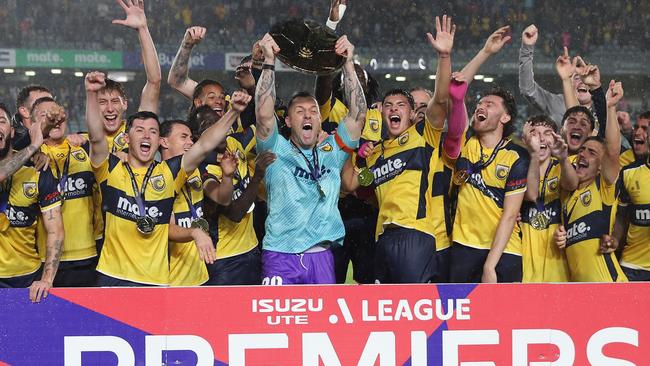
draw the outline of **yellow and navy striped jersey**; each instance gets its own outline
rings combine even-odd
[[[630,164],[636,160],[633,149],[629,149],[620,154],[619,158],[619,162],[621,167],[624,167]]]
[[[372,152],[366,159],[367,167],[374,175],[374,187],[379,206],[379,212],[375,236],[376,240],[388,225],[394,225],[417,230],[435,237],[435,227],[431,208],[432,202],[431,169],[436,166],[438,157],[436,150],[440,143],[442,130],[434,129],[428,122],[422,121],[413,125],[396,138],[384,141],[377,145]]]
[[[490,249],[499,223],[502,217],[505,198],[510,195],[524,193],[526,189],[529,155],[525,149],[509,140],[503,140],[493,160],[489,161],[495,149],[482,149],[477,136],[471,136],[461,149],[461,156],[456,163],[456,171],[464,169],[481,161],[488,164],[483,168],[470,174],[466,183],[462,184],[458,189],[457,207],[452,236],[453,241],[466,246],[481,249]],[[520,227],[516,224],[504,252],[511,254],[521,255]]]
[[[197,247],[195,241],[183,242],[185,243],[170,242],[170,286],[197,286],[206,282],[209,277],[205,263],[200,259]],[[173,208],[174,217],[176,225],[185,228],[190,228],[194,219],[203,217],[202,203],[203,199],[203,187],[201,177],[198,169],[191,174],[181,192],[176,197]],[[196,217],[193,217],[189,204],[194,207]]]
[[[120,127],[114,134],[105,136],[107,139],[109,152],[113,153],[117,152],[122,151],[128,147],[126,128],[126,121],[123,121]]]
[[[451,243],[450,237],[452,229],[450,188],[454,162],[448,158],[444,152],[443,145],[445,133],[441,134],[437,149],[433,154],[437,154],[437,158],[431,159],[430,176],[429,180],[431,187],[431,203],[428,205],[433,224],[434,235],[436,239],[436,250],[439,251],[450,247]]]
[[[130,177],[124,163],[115,155],[109,153],[109,157],[97,166],[93,166],[96,179],[100,185],[103,201],[102,206],[105,218],[104,243],[97,270],[107,276],[139,283],[157,285],[167,285],[169,281],[168,236],[169,223],[175,198],[187,180],[187,174],[182,167],[182,155],[160,162],[156,162],[145,190],[145,214],[155,220],[156,224],[152,233],[148,235],[141,234],[136,228],[136,220],[141,216]],[[140,191],[148,168],[132,169]]]
[[[42,219],[40,214],[61,205],[61,196],[57,188],[57,183],[50,169],[40,172],[32,167],[23,166],[3,183],[2,198],[2,204],[6,204],[5,212],[1,213],[3,226],[0,230],[0,277],[5,278],[25,275],[33,273],[39,269],[41,263],[36,246],[36,232],[37,222]]]
[[[340,100],[332,96],[326,103],[320,106],[322,129],[328,133],[332,133],[336,130],[339,123],[347,114],[349,110]],[[366,121],[362,132],[361,139],[367,141],[378,141],[387,136],[382,135],[383,128],[381,112],[376,109],[368,109],[366,115]]]
[[[217,223],[210,222],[211,225],[216,225],[217,230],[216,247],[216,255],[217,259],[227,258],[246,253],[257,247],[258,242],[253,225],[253,212],[252,207],[239,223],[228,219],[225,215],[220,214],[216,216]],[[254,172],[254,168],[248,163],[246,147],[251,146],[250,140],[256,140],[252,130],[241,133],[235,133],[226,138],[227,150],[238,155],[240,159],[236,174],[233,178],[233,188],[232,199],[233,201],[239,198],[247,188]],[[221,181],[222,173],[220,166],[216,165],[208,165],[204,174],[204,181],[212,179],[217,181]]]
[[[600,240],[603,235],[611,233],[615,215],[616,201],[616,184],[608,184],[600,175],[590,184],[562,197],[563,223],[566,230],[567,240],[565,249],[571,278],[573,282],[627,282],[627,278],[623,273],[613,253],[603,254],[599,253]]]
[[[547,177],[540,176],[538,195],[538,201],[540,201],[543,193],[544,201],[544,213],[550,223],[546,229],[537,230],[531,225],[531,221],[538,212],[537,203],[528,201],[524,201],[522,205],[521,214],[522,250],[523,282],[569,282],[568,266],[565,253],[557,247],[553,239],[554,232],[561,223],[562,214],[561,205],[561,168],[559,160],[550,157],[548,174],[543,174]]]
[[[630,222],[627,234],[627,243],[623,250],[621,261],[622,266],[634,269],[639,269],[650,271],[650,184],[650,164],[646,161],[639,160],[627,166],[621,171],[618,183],[620,187],[620,201],[619,205],[627,207]]]
[[[50,158],[50,166],[62,196],[62,215],[65,232],[65,236],[61,261],[73,261],[91,258],[97,255],[95,240],[94,221],[96,211],[101,211],[101,205],[95,205],[93,198],[93,188],[95,184],[95,179],[88,154],[84,148],[71,146],[66,139],[60,145],[42,145],[40,150]],[[45,261],[46,237],[46,229],[41,221],[38,226],[37,237],[38,248],[41,260]],[[64,174],[66,179],[62,181]]]

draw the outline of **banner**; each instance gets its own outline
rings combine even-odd
[[[247,53],[239,53],[233,52],[235,53],[225,53],[225,69],[228,71],[234,71],[240,65],[241,61],[245,56],[250,55]],[[275,72],[298,72],[276,59],[275,66]]]
[[[16,64],[16,53],[14,49],[8,49],[0,48],[0,67],[14,67]]]
[[[28,49],[15,49],[15,62],[17,67],[67,68],[102,69],[122,69],[122,53],[115,51],[96,51],[74,50]]]
[[[0,289],[0,365],[349,365],[441,365],[445,366],[470,365],[555,365],[646,365],[650,357],[650,283],[625,284],[455,285],[372,285],[249,287],[53,289],[49,297],[37,305],[30,303],[26,289]]]
[[[192,54],[189,61],[189,70],[208,70],[217,71],[224,70],[224,57],[223,53],[207,53],[194,51]],[[141,54],[140,52],[124,52],[124,69],[143,69]],[[162,52],[158,51],[158,56],[161,69],[166,70],[170,69],[176,53]]]

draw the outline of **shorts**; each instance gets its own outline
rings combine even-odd
[[[97,273],[96,268],[98,260],[98,257],[94,257],[88,259],[72,261],[61,261],[56,276],[53,283],[53,287],[93,287],[97,285]]]
[[[248,252],[227,258],[218,259],[212,264],[207,265],[209,279],[204,285],[261,285],[261,253],[257,246]]]
[[[621,268],[623,272],[627,277],[629,281],[633,282],[640,281],[650,281],[650,271],[639,269],[633,269],[628,267],[622,266],[621,267]]]
[[[454,242],[451,247],[450,270],[450,283],[480,283],[482,279],[483,268],[490,249],[480,249],[467,246]],[[523,277],[522,268],[522,257],[507,253],[503,253],[496,267],[497,280],[499,283],[516,282],[521,282]]]
[[[97,278],[97,286],[102,287],[155,287],[155,285],[145,284],[120,279],[108,276],[98,271]]]
[[[334,284],[335,280],[333,255],[331,249],[327,249],[319,252],[299,253],[283,253],[266,250],[262,251],[262,285],[314,284]]]
[[[33,273],[25,275],[6,278],[0,278],[0,288],[26,288],[30,287],[33,282],[40,278],[42,274],[42,270],[43,266],[41,266],[38,270]]]
[[[448,283],[449,281],[450,262],[451,254],[451,246],[441,250],[436,251],[435,255],[436,257],[436,273],[432,282],[435,283]]]
[[[436,264],[437,260],[435,248],[435,238],[428,234],[413,229],[403,228],[390,228],[381,234],[377,242],[375,257],[375,278],[377,283],[429,283],[433,281],[436,274]]]

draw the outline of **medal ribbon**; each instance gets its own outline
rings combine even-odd
[[[71,152],[71,146],[68,147],[68,152],[65,159],[62,171],[60,171],[59,167],[55,160],[54,160],[58,178],[59,178],[58,187],[59,191],[61,192],[62,202],[65,201],[65,186],[68,178],[70,158]]]
[[[483,162],[482,157],[483,159],[483,147],[479,141],[480,151],[480,160],[476,163],[470,165],[468,170],[468,174],[472,174],[480,171],[491,164],[496,158],[497,154],[505,145],[506,141],[505,139],[501,139],[494,149],[492,153],[486,162]]]
[[[12,180],[13,176],[9,176],[4,184],[2,184],[2,191],[0,194],[0,213],[2,213],[6,214],[7,206],[8,208],[9,198],[10,192],[12,184]]]
[[[312,151],[313,157],[313,165],[299,147],[291,140],[292,145],[295,147],[306,162],[310,172],[310,176],[318,183],[320,178],[320,171],[319,160],[316,147],[315,145]]]
[[[136,181],[135,176],[129,164],[125,163],[124,165],[130,177],[134,193],[134,197],[139,209],[140,217],[146,217],[145,208],[145,190],[148,183],[150,177],[156,164],[155,160],[149,167],[143,180],[142,190],[139,189]]]
[[[190,211],[192,220],[198,219],[199,217],[197,212],[192,202],[191,197],[191,187],[190,188],[186,181],[185,188],[181,190],[182,194],[185,199]],[[186,192],[186,189],[189,194],[189,196]]]
[[[548,175],[549,175],[550,171],[553,166],[553,161],[550,161],[543,178],[540,196],[537,198],[536,203],[536,207],[538,212],[543,213],[545,210],[545,193]]]

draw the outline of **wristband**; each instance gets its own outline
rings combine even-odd
[[[326,22],[326,26],[331,29],[334,30],[336,30],[337,26],[339,22],[340,21],[333,21],[328,18],[328,20]]]
[[[344,152],[351,154],[355,151],[346,145],[338,134],[339,133],[334,133],[335,140],[340,149],[341,148]]]
[[[262,69],[263,70],[268,70],[275,71],[275,65],[271,64],[263,64]]]
[[[357,155],[362,158],[367,158],[368,156],[368,154],[366,152],[366,146],[370,143],[368,142],[364,142],[358,149]]]

